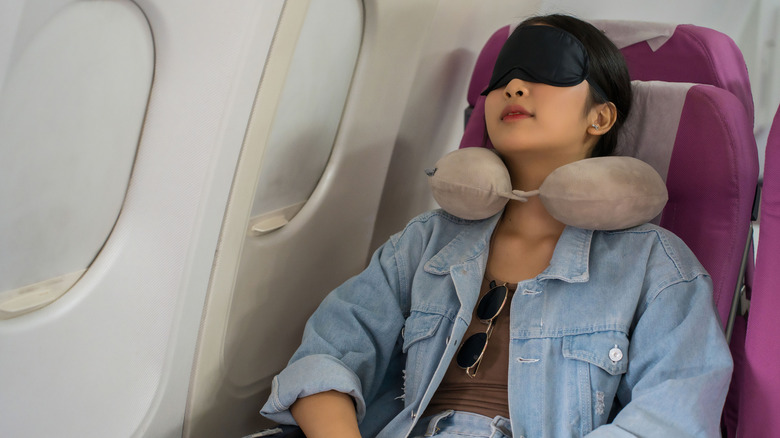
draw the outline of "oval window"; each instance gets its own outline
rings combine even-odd
[[[361,41],[362,19],[360,4],[353,0],[311,0],[309,7],[288,71],[262,162],[252,208],[250,226],[256,234],[266,233],[285,225],[303,206],[319,182],[330,156],[347,97]]]
[[[0,97],[0,249],[0,319],[13,317],[40,308],[58,298],[76,282],[98,254],[115,224],[125,197],[149,97],[154,66],[154,48],[148,22],[136,5],[128,1],[91,1],[72,3],[62,9],[24,43],[9,65]]]

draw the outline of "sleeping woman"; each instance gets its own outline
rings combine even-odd
[[[554,219],[537,196],[524,202],[510,201],[501,212],[485,220],[464,220],[439,209],[417,217],[375,252],[367,269],[332,292],[308,321],[302,343],[284,370],[273,380],[272,393],[261,413],[282,424],[298,424],[308,437],[455,437],[719,437],[719,420],[733,366],[713,305],[711,280],[689,249],[672,233],[650,224],[609,231],[578,228]],[[612,155],[632,102],[627,67],[618,49],[594,26],[569,16],[552,15],[527,19],[510,36],[500,54],[485,96],[485,118],[488,136],[509,172],[514,190],[535,191],[554,169],[586,158]]]

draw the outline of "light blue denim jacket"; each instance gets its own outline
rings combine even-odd
[[[732,361],[713,305],[711,279],[682,241],[670,232],[649,224],[626,230],[607,232],[566,227],[557,244],[549,267],[537,277],[520,283],[511,303],[508,382],[511,424],[514,437],[719,437],[719,421],[732,370]],[[288,409],[297,398],[333,389],[353,396],[363,436],[406,437],[425,409],[457,351],[476,304],[487,259],[490,238],[499,216],[482,221],[464,221],[439,210],[418,216],[375,253],[367,269],[332,292],[308,321],[302,343],[284,370],[273,379],[271,395],[261,413],[282,424],[296,424]]]

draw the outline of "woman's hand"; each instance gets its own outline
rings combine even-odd
[[[298,399],[290,408],[291,413],[300,427],[308,438],[330,438],[334,437],[355,438],[360,438],[354,402],[351,396],[344,393],[331,390]]]

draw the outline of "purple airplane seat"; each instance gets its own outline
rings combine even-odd
[[[740,100],[747,111],[750,120],[754,120],[754,106],[747,68],[741,51],[730,37],[713,29],[687,24],[675,25],[626,21],[605,21],[592,21],[596,27],[603,30],[618,46],[626,59],[632,79],[645,81],[656,80],[675,82],[688,82],[711,85],[728,90]]]
[[[619,142],[620,146],[632,145],[632,150],[623,149],[619,153],[636,156],[654,166],[667,183],[670,199],[660,219],[660,225],[678,234],[690,246],[713,277],[715,299],[722,322],[727,322],[749,228],[758,172],[757,152],[752,131],[752,118],[744,107],[747,103],[726,90],[712,86],[684,83],[634,81],[634,103]],[[511,26],[506,26],[493,34],[485,45],[476,62],[467,97],[475,106],[466,126],[460,147],[481,146],[493,148],[485,134],[483,89],[487,87],[498,52],[509,34]],[[678,25],[673,35],[687,35],[693,30],[702,34],[705,29],[695,26],[685,26],[686,32],[681,33]],[[749,89],[746,71],[743,88]],[[610,28],[602,22],[596,22],[603,28]],[[712,51],[699,49],[704,54]],[[649,43],[641,42],[630,47]]]
[[[727,322],[747,238],[758,174],[758,157],[751,122],[735,96],[726,91],[712,86],[654,81],[647,82],[633,81],[634,106],[619,138],[620,154],[634,156],[652,165],[665,180],[669,194],[669,201],[657,222],[682,238],[694,252],[713,278],[714,298],[722,323]]]
[[[738,435],[744,437],[780,437],[780,372],[778,366],[780,359],[780,327],[777,320],[777,313],[780,308],[780,270],[777,265],[780,258],[780,109],[774,119],[767,142],[760,216],[760,234],[745,341],[745,354],[740,383],[740,404],[738,420]]]

